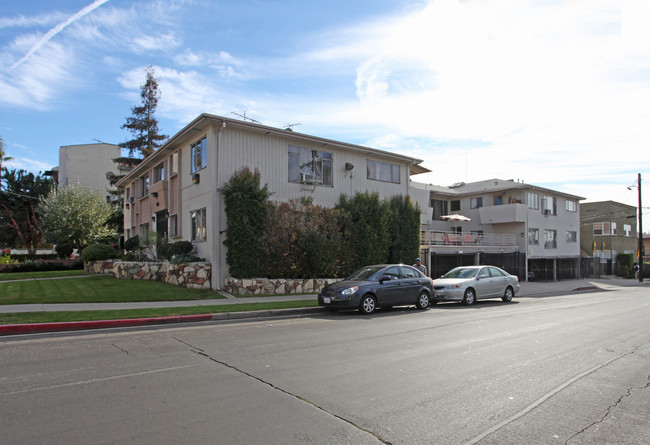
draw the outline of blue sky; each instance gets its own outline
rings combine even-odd
[[[138,99],[147,66],[152,64],[160,81],[161,97],[157,114],[162,132],[171,136],[203,111],[237,119],[236,113],[275,127],[297,124],[295,131],[401,153],[421,159],[432,172],[414,179],[438,185],[495,178],[519,180],[581,196],[589,201],[612,200],[637,206],[637,190],[627,190],[640,173],[650,179],[650,20],[650,7],[645,0],[330,0],[326,1],[98,0],[31,0],[27,2],[3,2],[0,6],[0,134],[5,140],[7,154],[15,159],[6,166],[39,172],[57,165],[59,146],[97,142],[121,143],[132,136],[120,128]],[[645,206],[650,207],[650,189],[646,190]]]

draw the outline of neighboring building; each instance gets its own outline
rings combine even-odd
[[[112,192],[116,188],[110,184],[109,178],[114,175],[119,175],[124,173],[113,160],[121,157],[121,149],[118,145],[103,143],[61,146],[59,150],[59,166],[53,169],[58,175],[58,185],[61,187],[72,184],[76,184],[99,191],[109,203],[114,198]]]
[[[474,264],[491,264],[500,266],[523,279],[552,281],[580,277],[580,222],[579,201],[584,198],[512,180],[492,179],[473,183],[459,183],[446,187],[412,183],[412,188],[421,190],[413,193],[423,210],[422,221],[422,249],[432,276],[437,276],[456,266]],[[440,218],[456,214],[467,217],[469,221],[447,220]]]
[[[636,259],[638,244],[636,207],[612,201],[580,203],[581,223],[581,248],[584,256],[593,257],[593,266],[595,274],[611,275],[615,273],[615,267],[618,254],[633,254]]]
[[[353,195],[357,192],[378,192],[381,198],[411,194],[410,176],[429,171],[420,165],[421,160],[388,152],[271,127],[202,113],[117,183],[125,188],[124,223],[126,239],[136,235],[146,239],[152,231],[168,236],[170,241],[189,240],[193,242],[197,255],[206,258],[213,266],[212,287],[219,290],[228,274],[225,246],[226,217],[221,189],[237,170],[246,167],[260,171],[262,184],[267,184],[274,200],[284,201],[303,196],[312,198],[315,204],[333,206],[338,203],[341,194]]]
[[[644,252],[642,253],[644,260],[645,263],[650,262],[650,234],[644,232],[643,237],[643,248]]]

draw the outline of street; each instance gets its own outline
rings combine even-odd
[[[312,316],[137,329],[0,338],[0,427],[2,444],[162,443],[273,444],[650,444],[650,293],[643,287],[571,295],[515,299],[510,304],[488,299],[468,308],[455,303],[441,303],[424,312],[411,308],[380,310],[368,317],[348,312]]]

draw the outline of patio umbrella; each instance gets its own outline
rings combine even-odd
[[[450,214],[452,215],[447,215],[441,216],[441,219],[445,220],[458,221],[466,222],[471,221],[471,218],[469,218],[459,214]]]

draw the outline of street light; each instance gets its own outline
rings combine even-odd
[[[630,190],[635,187],[638,191],[638,256],[638,281],[641,282],[643,281],[643,267],[644,249],[643,240],[642,217],[642,210],[641,179],[641,175],[639,172],[636,186],[635,184],[627,187],[629,191]]]

